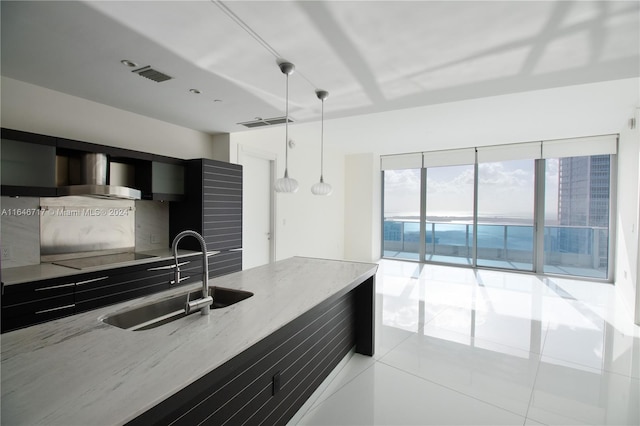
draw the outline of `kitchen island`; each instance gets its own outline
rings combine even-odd
[[[184,291],[184,287],[38,325],[2,335],[2,424],[91,425],[146,424],[176,420],[184,425],[192,422],[184,413],[208,413],[198,421],[216,422],[217,414],[246,419],[266,419],[264,409],[273,417],[266,421],[272,424],[284,424],[290,418],[351,347],[366,355],[373,355],[373,320],[374,282],[377,265],[371,264],[296,257],[260,267],[211,279],[208,285],[253,292],[253,296],[229,307],[213,310],[209,316],[194,314],[150,330],[140,331],[124,330],[101,322],[104,317]],[[249,403],[242,404],[241,389],[234,393],[233,387],[246,380],[260,389]],[[222,404],[206,405],[219,397],[215,391],[225,386],[228,401]],[[306,344],[313,345],[299,354],[294,352]],[[252,365],[267,365],[260,371],[252,371]],[[239,377],[249,371],[256,377]],[[328,351],[319,358],[315,355],[324,349]],[[287,353],[279,356],[277,351],[287,349]]]

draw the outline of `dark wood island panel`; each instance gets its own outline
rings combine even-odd
[[[356,352],[372,356],[374,349],[374,322],[375,276],[371,276],[355,288],[335,295],[321,303],[159,404],[131,421],[127,425],[196,425],[248,424],[285,425],[351,349],[355,347]],[[211,350],[215,351],[217,342],[211,341]]]

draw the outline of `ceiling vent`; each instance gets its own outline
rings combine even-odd
[[[148,66],[147,66],[131,71],[138,74],[141,76],[156,82],[161,82],[169,80],[173,78],[173,77],[167,75]]]
[[[257,118],[251,121],[239,123],[236,123],[246,127],[251,128],[266,126],[272,125],[283,124],[287,121],[287,118],[283,116],[283,117],[268,118],[268,119]],[[289,117],[288,122],[290,123],[294,122]]]

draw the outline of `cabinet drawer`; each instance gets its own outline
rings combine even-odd
[[[113,295],[124,294],[136,289],[161,284],[166,284],[166,288],[169,289],[169,283],[173,276],[168,272],[148,274],[151,272],[143,271],[138,271],[137,273],[125,274],[109,277],[98,285],[94,285],[89,287],[85,287],[78,285],[76,288],[76,301],[81,302],[92,299],[107,297]]]
[[[76,301],[76,312],[79,313],[118,303],[169,289],[168,283],[164,282],[159,284],[155,284],[139,287],[122,289],[124,291],[116,293],[112,292],[105,293],[100,296],[93,294],[88,294],[83,298]]]
[[[61,278],[3,286],[2,303],[2,307],[43,299],[48,299],[53,297],[66,295],[70,294],[73,295],[75,284],[74,277]]]
[[[75,314],[75,305],[73,292],[65,295],[5,306],[2,307],[2,333],[9,331],[48,321],[70,315]]]
[[[39,281],[3,286],[2,305],[2,333],[74,314],[75,310],[74,292],[75,288],[74,277],[64,277]]]
[[[3,318],[15,317],[30,314],[42,315],[50,311],[54,311],[61,308],[74,305],[74,297],[73,293],[65,294],[65,295],[36,300],[28,302],[4,306],[2,308],[2,314]]]
[[[171,282],[174,278],[173,268],[163,269],[174,264],[173,259],[164,261],[129,267],[111,271],[112,275],[105,279],[82,283],[78,283],[75,290],[75,299],[78,312],[94,309],[169,289],[173,286]],[[201,270],[197,265],[202,262],[182,259],[179,260],[183,277],[190,278],[180,283],[181,285],[193,282],[201,276],[197,273],[190,273]]]
[[[14,316],[5,316],[5,308],[2,308],[2,333],[26,327],[33,325],[50,321],[60,318],[72,315],[75,313],[75,304],[69,304],[67,305],[63,305],[53,308],[44,309],[31,313],[26,313],[22,315]]]
[[[178,284],[182,285],[191,283],[201,281],[202,277],[202,262],[198,256],[198,260],[193,260],[186,264],[180,267],[181,275],[181,279],[189,278]]]
[[[236,251],[229,251],[218,254],[209,258],[209,274],[210,278],[224,275],[242,270],[242,250]]]

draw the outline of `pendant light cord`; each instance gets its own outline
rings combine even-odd
[[[322,183],[323,181],[323,171],[324,151],[324,142],[323,144],[324,136],[324,99],[322,99],[321,120],[321,175],[320,179]]]
[[[286,98],[285,121],[285,177],[288,177],[288,147],[289,143],[288,130],[288,124],[289,120],[288,117],[289,109],[288,105],[289,91],[289,75],[287,72],[286,77]]]

